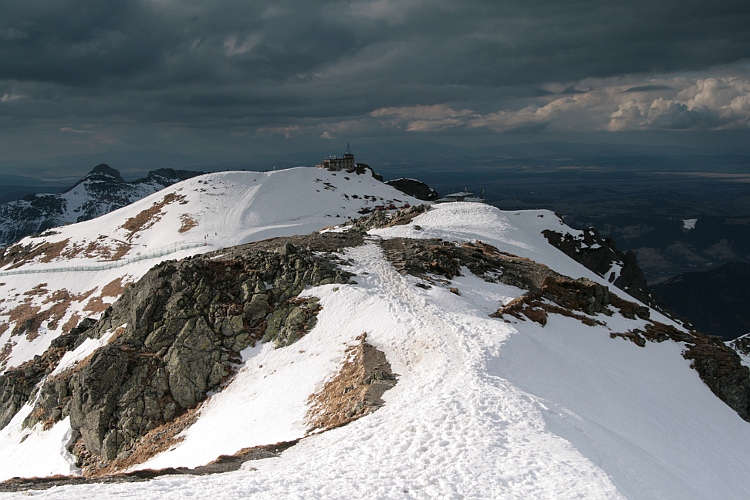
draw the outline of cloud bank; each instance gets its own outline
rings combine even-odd
[[[574,1],[416,0],[214,0],[116,0],[94,3],[82,0],[4,2],[0,6],[0,146],[9,157],[78,152],[88,143],[92,151],[104,144],[181,150],[214,147],[244,151],[257,150],[276,137],[288,142],[306,137],[308,147],[316,140],[390,135],[543,133],[556,131],[717,130],[748,127],[748,82],[750,78],[750,9],[733,0]]]

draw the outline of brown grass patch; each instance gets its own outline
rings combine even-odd
[[[50,430],[58,420],[49,415],[46,415],[44,408],[40,407],[36,407],[27,418],[34,419],[32,420],[41,424],[44,431]]]
[[[68,244],[69,238],[61,241],[53,243],[45,242],[35,246],[30,244],[25,246],[19,245],[15,245],[5,250],[4,257],[0,261],[0,268],[12,263],[7,269],[15,269],[20,267],[29,262],[33,261],[38,258],[39,262],[48,263],[54,259],[59,257]]]
[[[610,304],[619,309],[622,316],[629,319],[635,319],[636,317],[647,320],[650,318],[650,311],[648,307],[629,301],[622,299],[615,295],[610,295]]]
[[[80,315],[74,313],[62,327],[62,331],[64,332],[68,332],[73,328],[74,328],[79,324],[81,319]]]
[[[128,219],[121,227],[131,233],[127,236],[128,242],[138,233],[152,226],[158,222],[163,215],[162,209],[167,205],[177,201],[181,201],[185,199],[185,195],[178,195],[174,193],[169,193],[160,201],[155,203],[150,207],[142,211],[135,216]]]
[[[575,319],[588,326],[604,326],[603,322],[581,313],[576,312],[567,308],[559,306],[531,298],[527,295],[516,299],[489,316],[500,318],[505,315],[509,315],[521,320],[528,319],[537,323],[542,326],[546,326],[549,314],[556,314]]]
[[[687,343],[702,342],[704,338],[711,338],[700,334],[684,332],[673,326],[658,322],[654,321],[644,326],[644,329],[636,329],[623,333],[611,333],[610,338],[622,338],[633,342],[641,347],[645,346],[646,341],[661,343],[667,340],[672,340],[676,342],[683,342]]]
[[[309,409],[307,413],[308,433],[320,432],[343,425],[362,417],[383,405],[382,394],[395,385],[396,379],[384,354],[366,341],[366,332],[357,338],[359,343],[348,348],[345,353],[345,362],[337,374],[325,384],[322,390],[308,398]]]
[[[645,347],[646,343],[646,339],[642,336],[636,331],[630,331],[623,333],[610,333],[610,338],[614,339],[619,337],[632,342],[640,347]]]
[[[111,256],[109,260],[113,261],[117,261],[129,252],[132,247],[129,243],[121,242],[119,246],[115,250]]]
[[[607,288],[585,279],[573,280],[563,276],[546,276],[539,290],[533,291],[511,301],[489,316],[501,318],[506,314],[522,320],[529,319],[545,326],[548,320],[548,314],[557,314],[575,319],[588,326],[604,325],[603,321],[593,318],[596,313],[612,314],[606,307],[609,303],[609,296]]]
[[[130,284],[129,282],[123,282],[124,277],[119,277],[105,285],[102,289],[101,296],[119,297]]]
[[[23,295],[28,296],[39,296],[44,295],[48,293],[47,286],[49,285],[46,283],[40,283],[24,293]]]
[[[117,244],[113,249],[102,241],[98,241],[107,237],[100,237],[99,239],[89,243],[85,247],[81,244],[74,244],[63,253],[64,257],[70,259],[80,256],[81,254],[90,259],[99,258],[104,261],[114,261],[118,260],[130,251],[133,246],[126,242],[115,240],[109,240]]]
[[[111,304],[103,301],[103,296],[97,296],[90,299],[84,308],[84,311],[93,314],[99,314],[106,310]]]
[[[34,340],[38,334],[38,330],[44,318],[39,314],[41,307],[32,305],[28,302],[23,302],[9,312],[9,321],[16,324],[11,333],[12,336],[20,335],[26,331],[28,340]]]
[[[107,343],[107,345],[113,344],[120,336],[126,332],[126,326],[121,326],[116,328]],[[140,353],[144,356],[154,357],[156,355],[149,353]],[[125,350],[124,349],[121,345],[121,349]]]
[[[67,312],[72,302],[81,302],[93,293],[95,289],[75,295],[70,294],[68,290],[62,289],[52,292],[46,291],[46,283],[42,283],[25,293],[26,297],[23,302],[9,312],[9,322],[15,325],[11,335],[19,335],[25,332],[28,340],[32,341],[38,337],[38,331],[44,321],[48,321],[48,328],[54,330]],[[44,309],[31,303],[33,296],[39,295],[42,291],[48,295],[44,300],[43,304],[53,303],[51,307]]]
[[[198,222],[188,214],[183,214],[180,216],[181,222],[181,226],[178,231],[179,233],[183,233],[187,232],[193,228],[198,226]]]
[[[484,255],[491,256],[500,256],[501,252],[494,246],[490,244],[485,243],[479,240],[472,242],[466,242],[460,245],[464,248],[471,250],[480,250]],[[511,255],[506,253],[505,253],[506,256]]]
[[[110,297],[119,298],[130,283],[124,282],[122,276],[110,282],[103,287],[102,286],[101,294],[90,299],[84,308],[84,311],[90,312],[92,314],[99,314],[108,308],[113,302],[104,301],[104,297]]]

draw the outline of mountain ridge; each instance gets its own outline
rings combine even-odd
[[[60,233],[23,241],[4,254],[1,267],[0,341],[10,346],[4,369],[7,374],[49,349],[65,349],[57,361],[38,367],[41,377],[0,433],[0,457],[7,475],[79,474],[122,460],[121,471],[202,466],[221,456],[282,442],[298,444],[222,476],[179,476],[117,486],[117,491],[149,498],[196,493],[232,497],[291,495],[340,498],[356,496],[496,497],[744,497],[749,491],[739,478],[750,453],[750,425],[716,395],[725,389],[744,395],[750,369],[727,346],[699,335],[614,287],[613,265],[596,274],[550,243],[545,231],[596,248],[595,235],[568,228],[556,214],[545,210],[504,212],[484,204],[455,203],[426,206],[369,177],[302,168],[269,173],[241,172],[213,174],[187,180],[101,218],[58,229]],[[54,270],[71,263],[107,262],[105,247],[115,251],[122,240],[130,245],[118,259],[127,259],[150,248],[198,239],[202,245],[118,267],[71,273]],[[354,361],[364,338],[390,365],[389,371],[363,372]],[[327,421],[359,417],[323,432],[311,431],[311,410],[334,395],[344,399],[321,410]],[[84,484],[37,493],[64,497],[116,494],[105,484]],[[76,314],[99,319],[80,328],[75,339],[60,336]],[[372,385],[384,389],[381,402],[359,398]],[[40,319],[65,293],[67,305]],[[100,302],[99,313],[85,314],[94,298]],[[184,214],[195,224],[182,233]],[[84,256],[92,241],[101,247]],[[720,357],[698,351],[720,349]]]

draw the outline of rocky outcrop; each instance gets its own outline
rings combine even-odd
[[[750,356],[750,334],[746,334],[731,341],[732,342],[727,342],[727,345],[739,353],[746,356]]]
[[[643,303],[653,306],[658,306],[651,296],[645,277],[637,263],[637,258],[634,252],[630,251],[624,253],[617,249],[613,239],[602,237],[594,227],[581,231],[581,236],[574,236],[569,233],[564,234],[556,231],[546,230],[542,233],[551,244],[573,259],[606,279],[611,283]]]
[[[351,275],[337,268],[335,261],[319,252],[362,241],[361,236],[343,237],[336,233],[302,237],[282,238],[176,262],[165,262],[152,269],[136,284],[128,288],[97,324],[83,334],[87,338],[100,338],[109,334],[109,341],[88,358],[47,380],[39,390],[39,398],[25,425],[54,421],[69,416],[74,433],[74,450],[84,468],[128,457],[142,436],[199,404],[210,391],[219,389],[232,375],[241,358],[241,350],[260,342],[273,342],[278,348],[291,344],[312,328],[320,306],[315,298],[298,299],[298,295],[307,287],[333,283],[348,283]]]
[[[378,210],[354,220],[350,224],[350,228],[355,231],[360,232],[366,232],[372,229],[390,227],[398,225],[405,225],[411,223],[414,218],[430,209],[429,205],[424,204],[400,209],[394,211]]]
[[[596,318],[599,313],[609,317],[616,311],[630,319],[638,318],[647,320],[650,316],[650,310],[646,307],[624,300],[609,292],[608,288],[584,278],[575,279],[555,274],[545,277],[540,287],[510,302],[490,316],[501,318],[507,316],[535,321],[543,326],[547,324],[549,314],[558,314],[574,318],[589,326],[604,325],[602,321]]]
[[[529,292],[501,307],[490,316],[502,319],[512,318],[535,321],[544,327],[551,313],[573,318],[588,326],[605,325],[604,319],[616,312],[629,319],[639,319],[647,322],[644,328],[622,333],[611,333],[612,338],[625,338],[644,348],[648,341],[659,342],[670,340],[684,343],[686,347],[683,355],[714,394],[734,410],[744,419],[750,421],[750,369],[741,364],[739,356],[717,337],[706,336],[694,331],[685,331],[651,320],[649,307],[625,300],[610,292],[607,287],[583,278],[574,279],[561,275],[534,261],[500,252],[496,248],[481,242],[459,244],[436,239],[424,239],[392,238],[380,243],[387,258],[400,272],[418,277],[428,283],[450,286],[450,280],[461,274],[461,268],[466,267],[475,275],[491,282],[501,282]],[[450,288],[455,293],[460,293],[458,289]],[[430,287],[420,282],[419,286]]]
[[[9,369],[0,376],[0,429],[4,428],[21,408],[25,404],[29,401],[38,383],[46,376],[53,371],[65,353],[74,349],[82,339],[82,334],[94,325],[95,321],[91,319],[84,319],[77,327],[53,340],[50,346],[42,356],[37,356],[15,368]]]
[[[403,178],[386,181],[385,184],[389,185],[402,192],[417,199],[425,201],[434,201],[439,199],[439,194],[432,188],[426,184],[415,179]]]
[[[356,163],[356,167],[354,172],[360,175],[364,174],[369,172],[372,177],[379,182],[383,182],[383,176],[380,174],[375,172],[373,168],[367,164],[363,163]]]
[[[480,242],[458,244],[438,239],[393,238],[379,242],[385,255],[398,271],[419,277],[428,282],[435,282],[443,278],[444,283],[462,274],[461,267],[465,265],[473,274],[490,282],[500,282],[526,290],[538,290],[547,276],[555,276],[555,272],[545,266],[524,258],[501,252],[491,245]]]
[[[183,467],[159,469],[158,470],[146,469],[127,472],[117,472],[109,474],[92,476],[53,476],[41,478],[14,478],[0,483],[0,493],[48,489],[53,487],[92,484],[117,484],[121,483],[149,481],[157,477],[183,475],[197,476],[236,471],[246,462],[279,457],[282,452],[297,444],[299,440],[284,442],[242,449],[232,455],[223,455],[208,464],[192,468]]]

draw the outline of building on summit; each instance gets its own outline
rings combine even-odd
[[[326,169],[332,171],[339,171],[344,170],[350,172],[357,170],[358,164],[354,161],[354,156],[351,152],[351,148],[349,144],[347,144],[346,151],[341,159],[335,155],[324,159],[321,163],[317,164],[316,167]]]

